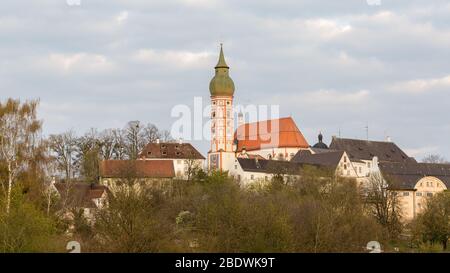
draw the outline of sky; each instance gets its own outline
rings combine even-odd
[[[130,120],[156,124],[159,128],[169,130],[177,119],[170,114],[175,105],[193,106],[195,97],[202,97],[206,104],[209,100],[209,82],[213,75],[221,42],[236,87],[235,100],[236,104],[279,105],[281,116],[291,116],[310,144],[314,144],[321,130],[327,144],[333,135],[366,139],[368,126],[369,139],[384,140],[388,136],[411,156],[420,159],[429,154],[439,154],[450,160],[450,2],[443,0],[225,0],[16,0],[3,2],[0,11],[0,98],[40,99],[39,117],[44,121],[43,133],[47,135],[72,129],[81,134],[92,128],[122,128]],[[208,149],[208,140],[192,142],[204,155]]]

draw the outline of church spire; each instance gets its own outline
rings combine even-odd
[[[221,42],[221,47],[220,51],[219,60],[215,68],[217,69],[218,68],[229,68],[225,61],[225,59],[223,51],[223,45]]]
[[[229,77],[229,66],[226,64],[222,44],[221,45],[219,60],[215,68],[215,75],[211,81],[209,87],[211,96],[233,96],[235,88],[233,80]]]

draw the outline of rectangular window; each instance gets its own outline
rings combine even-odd
[[[251,180],[254,180],[254,175],[251,175]]]
[[[421,192],[417,192],[416,195],[417,196],[422,196],[422,193]]]
[[[409,192],[403,192],[403,196],[409,196]]]
[[[427,194],[428,197],[432,197],[433,195],[434,194],[430,192],[428,193]]]

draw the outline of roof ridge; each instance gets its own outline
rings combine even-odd
[[[395,143],[395,142],[379,140],[367,140],[363,139],[349,138],[345,138],[335,137],[332,139],[339,140],[348,140],[364,142],[374,142],[381,143],[392,144],[398,146]]]

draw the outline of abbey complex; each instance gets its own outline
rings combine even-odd
[[[210,83],[209,87],[211,102],[211,135],[210,150],[205,157],[189,143],[177,142],[166,143],[158,141],[147,145],[133,165],[135,175],[144,181],[164,183],[173,179],[189,180],[193,169],[202,169],[206,172],[214,170],[226,172],[244,187],[256,183],[269,183],[276,174],[288,182],[291,177],[301,177],[304,167],[309,166],[333,172],[337,176],[356,180],[360,188],[369,187],[374,179],[380,179],[391,194],[399,199],[404,220],[411,220],[423,209],[427,198],[450,187],[450,164],[420,163],[408,155],[398,146],[389,140],[383,141],[376,141],[342,138],[333,136],[330,144],[323,143],[323,135],[319,134],[315,144],[310,145],[291,116],[249,123],[245,121],[245,113],[240,112],[235,120],[233,104],[235,93],[235,86],[230,74],[230,70],[221,47],[218,63],[214,68],[215,74]],[[119,171],[128,163],[118,160],[108,160],[100,163],[100,183],[104,189],[113,189],[117,180],[124,174]],[[98,200],[103,196],[97,191]]]

